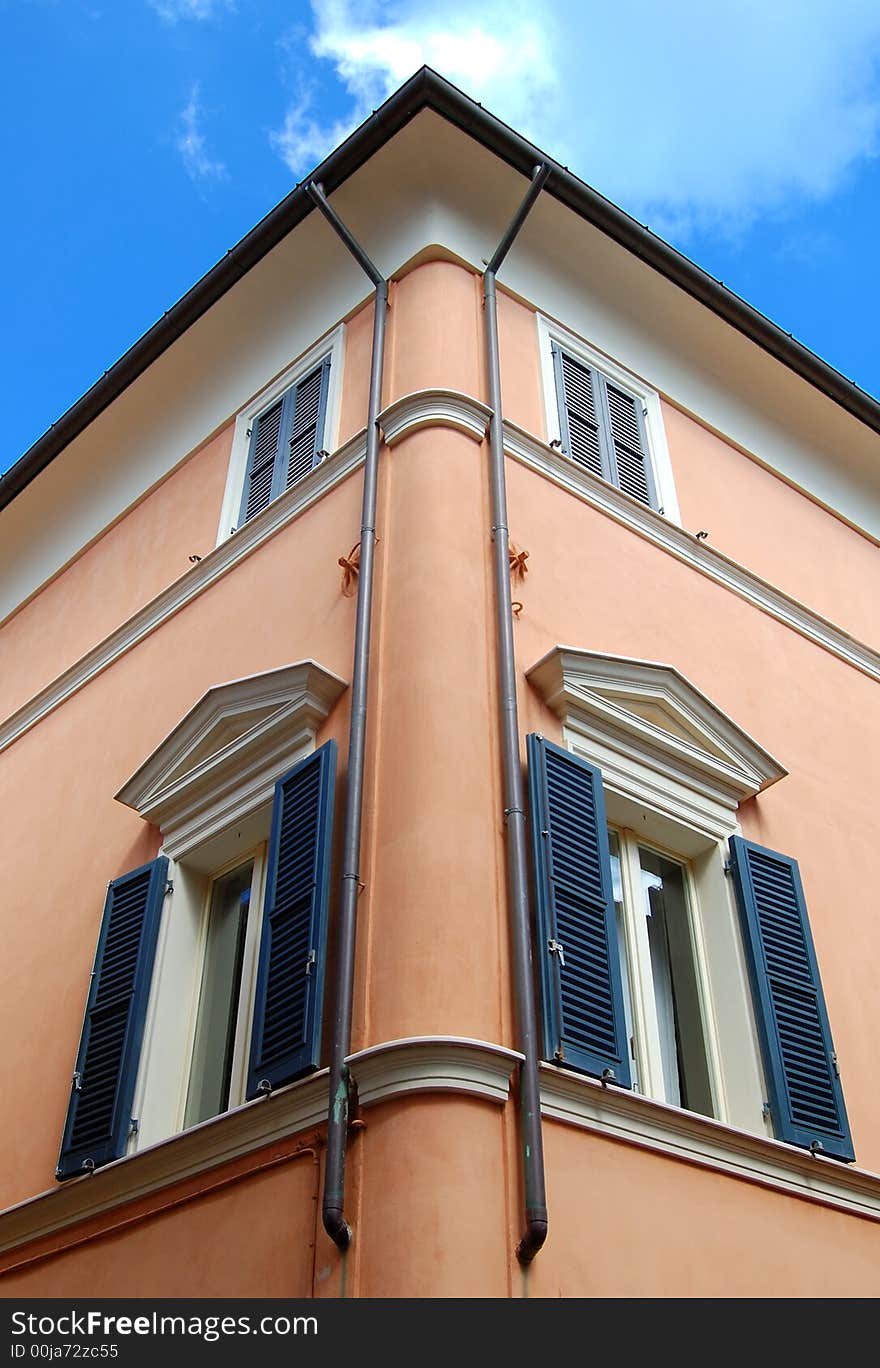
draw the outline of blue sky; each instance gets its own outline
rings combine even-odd
[[[622,0],[613,7],[597,0],[445,0],[127,0],[0,0],[0,45],[6,56],[1,94],[6,199],[0,222],[5,301],[0,360],[7,401],[0,470],[7,468],[163,313],[383,98],[425,61],[673,244],[869,392],[880,397],[878,222],[880,218],[880,5],[871,0]]]

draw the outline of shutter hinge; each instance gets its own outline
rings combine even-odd
[[[82,1090],[82,1076],[81,1072],[77,1071],[73,1073],[72,1080],[72,1086],[74,1091],[81,1092]]]
[[[174,881],[170,879],[166,881],[164,892],[164,897],[172,893],[174,888]]]
[[[771,1115],[771,1108],[768,1100],[764,1100],[762,1103],[762,1117],[765,1119],[770,1119]]]
[[[140,1127],[138,1118],[132,1117],[130,1120],[130,1134],[133,1136],[138,1134]]]
[[[835,1076],[839,1079],[840,1073],[836,1051],[832,1051],[831,1057],[831,1061]]]
[[[253,431],[253,427],[248,427],[246,430],[246,437],[249,438],[251,437]]]
[[[549,939],[547,943],[548,952],[559,957],[560,968],[565,968],[564,949],[561,943],[554,939]]]
[[[732,861],[729,859],[725,859],[723,863],[723,871],[726,876],[730,877],[732,873]]]
[[[312,965],[316,964],[317,956],[315,948],[311,949],[307,958],[305,969],[305,975],[309,977]]]

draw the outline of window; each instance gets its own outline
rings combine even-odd
[[[249,1029],[249,1008],[252,1002],[260,887],[256,879],[262,852],[211,880],[206,909],[203,958],[198,992],[194,1038],[185,1111],[185,1125],[189,1126],[217,1115],[243,1099]]]
[[[243,524],[260,512],[272,500],[310,472],[326,453],[322,448],[330,365],[329,357],[325,359],[254,418],[249,431],[249,453],[238,523]]]
[[[565,721],[566,748],[532,735],[527,741],[545,1058],[560,1065],[759,1133],[769,1126],[777,1138],[848,1161],[854,1156],[797,862],[743,839],[736,829],[736,804],[785,772],[670,667],[558,648],[528,673]]]
[[[689,865],[641,842],[634,832],[609,829],[609,846],[626,1024],[634,1088],[678,1106],[715,1115],[701,1003],[705,995],[701,962],[695,945],[693,877]],[[640,1029],[636,1031],[632,1008],[635,984],[641,992]]]
[[[645,383],[579,339],[539,317],[539,335],[543,368],[548,439],[571,461],[672,520],[680,521],[658,395]]]
[[[162,829],[165,853],[148,865],[112,882],[108,890],[57,1174],[68,1178],[158,1141],[313,1071],[319,1066],[336,762],[335,741],[314,749],[315,728],[345,685],[311,661],[210,690],[118,794]]]
[[[341,327],[298,360],[245,406],[236,419],[229,469],[218,531],[218,542],[253,519],[274,500],[309,475],[334,449],[338,421],[343,333]]]

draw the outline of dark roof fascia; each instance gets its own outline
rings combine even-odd
[[[320,181],[329,195],[424,108],[434,110],[526,177],[541,160],[552,168],[544,190],[716,313],[728,323],[876,431],[880,433],[880,403],[688,259],[430,69],[424,67],[405,83],[318,167],[310,178]],[[315,208],[302,183],[295,188],[138,340],[0,479],[0,509],[6,505],[180,336]]]

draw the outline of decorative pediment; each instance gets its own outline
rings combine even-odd
[[[346,688],[345,681],[311,660],[211,687],[116,794],[116,798],[162,830],[165,851],[174,858],[186,853],[230,824],[250,814],[271,799],[276,779],[314,746],[316,731]]]
[[[581,743],[578,748],[600,766],[606,783],[619,792],[692,822],[696,813],[701,827],[714,833],[730,826],[736,806],[786,775],[784,767],[673,666],[558,646],[526,672],[531,683]]]

